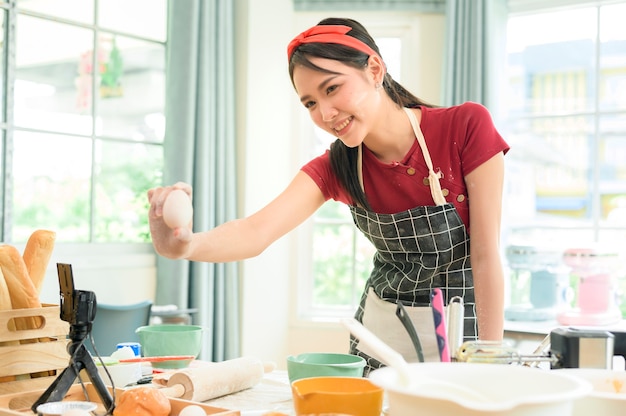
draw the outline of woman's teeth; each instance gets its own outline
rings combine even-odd
[[[345,128],[350,122],[352,119],[352,117],[349,118],[345,120],[347,121],[345,121],[339,125],[335,126],[334,130],[337,132],[339,132]]]

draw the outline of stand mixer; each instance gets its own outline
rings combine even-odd
[[[572,287],[576,295],[576,306],[562,311],[557,315],[557,321],[563,325],[575,325],[590,326],[609,325],[619,322],[622,318],[619,303],[617,272],[619,264],[619,255],[616,251],[598,247],[586,247],[582,248],[571,248],[564,251],[563,262],[571,269]]]
[[[506,257],[510,274],[510,304],[505,310],[505,319],[515,321],[543,321],[556,319],[557,313],[566,306],[569,277],[567,271],[562,262],[562,251],[558,251],[553,248],[544,248],[536,246],[516,245],[509,245],[506,250]]]

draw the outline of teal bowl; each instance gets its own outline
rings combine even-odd
[[[144,357],[193,356],[195,359],[201,352],[203,327],[195,325],[167,324],[158,324],[154,325],[143,326],[136,329],[142,349]],[[181,360],[155,361],[151,365],[156,368],[170,369],[183,368],[188,367],[192,360],[187,359]]]
[[[365,359],[357,355],[337,353],[310,352],[297,355],[287,356],[287,371],[290,382],[304,378],[329,376],[336,377],[363,377],[363,371],[366,364]]]

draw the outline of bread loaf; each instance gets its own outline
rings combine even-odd
[[[28,275],[27,269],[22,257],[16,248],[10,245],[0,245],[0,268],[5,278],[8,288],[13,309],[30,308],[37,308],[41,307],[41,303],[39,299],[39,295],[32,281]],[[40,328],[43,324],[43,319],[39,317],[16,318],[16,326],[18,330]]]
[[[23,259],[18,250],[14,247],[10,245],[0,245],[0,268],[5,278],[13,309],[34,308],[39,308],[42,306],[39,299],[39,295],[32,281],[29,276]],[[43,317],[39,316],[29,316],[31,317],[14,318],[15,328],[19,330],[37,329],[43,327],[44,323]],[[35,343],[41,341],[50,341],[46,338],[38,339],[25,339],[20,341],[21,344]],[[38,377],[52,375],[51,372],[32,373],[30,377]]]
[[[2,270],[0,267],[0,310],[8,310],[12,309],[12,304],[10,295],[6,281],[2,272]]]
[[[28,240],[24,250],[23,257],[27,272],[38,294],[40,294],[48,265],[55,244],[56,234],[54,231],[40,229],[32,233]]]
[[[0,310],[7,310],[12,309],[12,305],[11,300],[9,293],[7,284],[1,269],[0,270]],[[8,341],[4,342],[0,342],[0,346],[15,345],[19,345],[19,341]],[[7,376],[3,377],[0,377],[0,382],[14,381],[16,377],[12,376]],[[8,323],[8,330],[15,331],[15,327],[14,320],[10,320]]]
[[[168,416],[171,411],[171,405],[168,398],[158,389],[149,387],[138,387],[125,390],[120,394],[115,408],[113,412],[113,416]]]
[[[0,267],[0,310],[8,310],[12,309],[12,303],[7,284],[1,269]],[[11,331],[16,331],[14,320],[9,320],[7,324],[8,328],[7,329]],[[9,341],[2,343],[0,345],[16,345],[20,343],[17,341]]]

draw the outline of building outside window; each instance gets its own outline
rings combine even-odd
[[[623,255],[623,243],[626,239],[626,138],[626,34],[621,17],[626,14],[626,2],[605,4],[511,15],[508,23],[507,46],[507,87],[502,101],[506,106],[505,135],[514,150],[507,156],[508,172],[508,193],[505,201],[504,246],[535,246],[537,251],[561,253],[569,249],[590,247],[610,256]],[[624,269],[613,270],[618,280],[617,297],[626,289]],[[570,284],[575,288],[578,282],[574,272]],[[621,303],[622,316],[626,316],[626,302]]]

